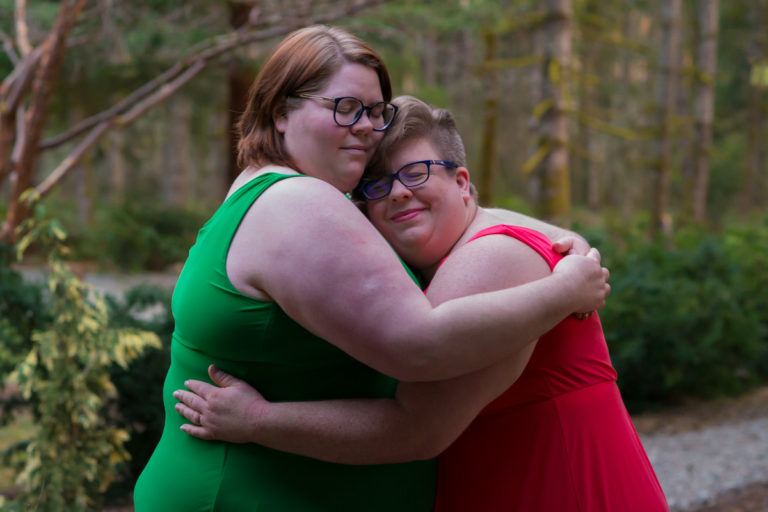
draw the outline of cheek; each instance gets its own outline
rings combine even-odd
[[[382,139],[385,133],[386,132],[382,132],[372,131],[370,137],[373,143],[372,146],[372,152],[376,150]]]
[[[379,230],[383,227],[384,213],[384,208],[380,201],[367,202],[367,216],[371,223]]]

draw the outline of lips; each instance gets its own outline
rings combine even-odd
[[[356,152],[360,152],[365,154],[368,150],[367,146],[361,145],[350,145],[352,146],[348,146],[342,147],[343,150]]]
[[[393,215],[390,219],[394,222],[404,222],[412,219],[417,216],[420,212],[424,210],[423,208],[414,208],[410,209],[404,210]]]

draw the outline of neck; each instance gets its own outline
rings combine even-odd
[[[442,261],[455,250],[466,242],[477,230],[472,228],[477,222],[478,218],[485,216],[484,212],[477,204],[475,200],[471,199],[467,205],[462,232],[447,251],[429,265],[419,268],[419,270],[425,278],[429,281],[433,278]]]

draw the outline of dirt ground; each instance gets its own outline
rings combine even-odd
[[[685,512],[764,512],[768,511],[768,482],[754,484],[746,487],[720,496],[718,500],[713,504],[690,509]]]

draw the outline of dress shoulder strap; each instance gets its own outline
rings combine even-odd
[[[546,236],[539,232],[526,227],[500,224],[483,229],[476,233],[467,243],[485,236],[500,234],[512,237],[524,243],[533,249],[553,268],[563,256],[552,250],[551,245],[552,243]]]

